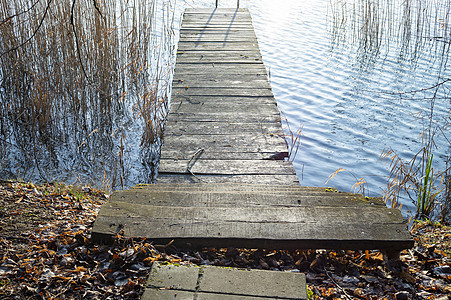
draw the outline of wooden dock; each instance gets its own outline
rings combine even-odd
[[[164,144],[161,154],[158,183],[201,182],[230,182],[299,185],[292,163],[284,161],[288,154],[280,122],[280,117],[258,46],[257,39],[253,30],[251,17],[247,9],[218,9],[214,12],[210,9],[187,9],[184,14],[177,54],[177,62],[173,79],[171,107],[164,136]]]
[[[129,237],[146,237],[158,243],[165,243],[174,240],[174,245],[189,245],[193,247],[238,247],[284,249],[374,249],[399,251],[413,246],[413,241],[399,210],[387,208],[381,199],[364,197],[356,194],[342,193],[326,188],[301,187],[291,162],[287,161],[288,153],[281,126],[280,117],[258,46],[248,9],[186,9],[180,34],[170,110],[165,130],[157,184],[138,186],[129,190],[114,192],[109,203],[103,206],[95,223],[92,236],[96,241],[106,241],[120,231]]]

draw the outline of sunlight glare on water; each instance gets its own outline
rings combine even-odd
[[[326,184],[348,192],[357,179],[364,177],[367,183],[365,192],[369,195],[381,195],[386,185],[390,167],[379,158],[384,149],[393,148],[403,159],[411,159],[421,148],[420,135],[426,123],[417,117],[428,112],[431,102],[423,99],[432,97],[433,91],[428,90],[406,95],[401,98],[415,98],[415,100],[401,100],[399,95],[389,93],[427,89],[451,75],[446,65],[449,43],[432,37],[443,36],[443,23],[447,24],[448,8],[439,1],[378,1],[338,0],[298,1],[294,0],[274,1],[242,1],[239,5],[250,9],[263,58],[279,108],[287,118],[290,128],[294,131],[303,126],[302,144],[294,163],[301,184],[308,186],[324,186],[329,176],[340,168],[347,169]],[[440,99],[435,102],[434,121],[439,123],[449,116],[449,98],[445,89],[440,89],[436,96]],[[450,152],[449,144],[443,136],[436,135],[436,168],[444,168],[446,159]],[[185,0],[185,7],[214,7],[214,1]],[[220,7],[236,7],[236,1],[220,1]],[[406,201],[403,206],[412,209],[411,201]]]

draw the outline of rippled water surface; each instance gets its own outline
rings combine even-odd
[[[448,87],[398,95],[394,93],[426,89],[451,76],[447,65],[449,41],[447,4],[442,1],[403,1],[325,0],[243,1],[239,5],[250,9],[263,58],[270,74],[272,87],[280,109],[285,115],[292,130],[302,127],[301,147],[294,161],[295,168],[302,185],[324,186],[329,176],[339,168],[347,169],[326,184],[349,192],[357,178],[364,177],[367,182],[366,192],[372,195],[381,195],[386,185],[390,167],[378,159],[384,149],[392,148],[404,158],[409,159],[421,149],[420,135],[427,123],[419,117],[430,113],[431,101],[426,99],[435,95],[434,122],[442,124],[449,113]],[[449,143],[443,135],[436,134],[435,168],[444,168],[446,156],[450,153]],[[213,7],[213,1],[187,1],[184,7]],[[220,1],[220,6],[235,7],[236,1]],[[410,201],[403,204],[411,208]]]
[[[284,132],[302,130],[301,145],[293,162],[302,185],[323,186],[330,175],[340,168],[348,170],[338,173],[327,185],[349,192],[358,178],[365,178],[368,195],[382,195],[389,173],[389,166],[378,158],[385,149],[393,148],[403,159],[411,159],[422,147],[420,135],[427,126],[432,107],[432,128],[442,128],[435,134],[434,169],[443,169],[451,151],[448,130],[443,125],[449,122],[449,81],[436,88],[430,88],[449,78],[448,55],[451,38],[449,27],[450,2],[441,0],[263,0],[257,1],[241,0],[240,5],[250,10],[263,57],[279,107],[286,119]],[[77,46],[70,21],[70,3],[50,2],[52,12],[34,37],[17,51],[6,52],[16,44],[27,39],[45,7],[44,2],[11,19],[11,15],[24,8],[11,2],[0,10],[1,49],[0,82],[0,178],[22,177],[27,180],[87,182],[116,189],[152,180],[161,132],[159,121],[166,110],[167,92],[181,16],[185,8],[214,6],[214,0],[104,0],[101,7],[106,17],[103,22],[89,0],[79,0],[76,9],[76,30],[82,38]],[[220,1],[220,7],[236,7],[236,0]],[[406,200],[403,207],[412,208],[410,201]],[[81,64],[76,50],[80,49]]]

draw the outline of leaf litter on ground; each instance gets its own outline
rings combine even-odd
[[[177,248],[173,245],[155,245],[143,239],[128,239],[118,235],[112,245],[98,245],[91,243],[90,236],[93,223],[102,204],[108,201],[108,194],[88,187],[74,187],[56,183],[37,185],[26,183],[0,180],[0,299],[139,299],[144,290],[153,261],[164,261],[172,263],[207,265],[284,271],[305,273],[312,299],[448,299],[451,294],[451,227],[423,222],[412,227],[415,246],[402,252],[400,261],[385,262],[382,253],[375,251],[336,251],[314,250],[276,251],[260,249],[217,249],[211,248],[199,249]]]

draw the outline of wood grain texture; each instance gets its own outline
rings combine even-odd
[[[327,192],[325,188],[315,189],[302,189],[299,187],[280,189],[276,188],[272,189],[273,185],[266,185],[266,189],[259,189],[254,185],[242,190],[234,190],[228,187],[234,184],[226,184],[223,188],[219,188],[215,184],[213,189],[203,188],[177,187],[171,186],[169,190],[167,185],[161,184],[165,187],[156,188],[150,187],[132,188],[131,190],[119,191],[113,194],[111,199],[112,205],[118,201],[145,205],[168,206],[193,207],[236,207],[238,202],[240,207],[304,207],[319,206],[342,207],[385,207],[385,203],[378,198],[368,198],[358,194],[331,192]],[[193,186],[202,185],[208,185],[200,183]]]
[[[173,88],[203,88],[207,89],[218,88],[223,88],[225,89],[230,87],[244,89],[248,88],[251,89],[272,89],[268,81],[264,79],[243,80],[234,76],[225,76],[221,79],[200,80],[192,76],[185,76],[184,79],[176,80],[173,81]]]
[[[93,228],[92,239],[101,242],[110,239],[120,232],[127,237],[146,237],[158,244],[174,240],[174,245],[197,247],[235,247],[285,249],[377,249],[400,250],[411,247],[413,243],[400,211],[387,208],[381,198],[369,198],[350,193],[341,193],[329,188],[300,187],[293,164],[285,159],[289,153],[283,137],[280,115],[269,83],[266,69],[262,61],[248,9],[187,9],[184,14],[173,82],[171,106],[166,123],[157,184],[138,186],[129,190],[113,192],[109,203],[102,206]]]
[[[168,120],[170,121],[174,119],[187,122],[207,122],[211,123],[213,122],[220,123],[218,122],[229,123],[235,122],[244,123],[248,123],[263,124],[267,123],[280,122],[280,115],[276,114],[272,115],[254,116],[249,117],[246,113],[242,112],[234,114],[230,113],[223,113],[225,114],[218,113],[214,114],[200,113],[184,113],[179,112],[175,113],[168,114]]]
[[[247,75],[258,74],[267,75],[267,70],[263,64],[218,64],[212,63],[210,64],[192,64],[188,65],[186,64],[182,64],[176,65],[175,70],[175,75],[190,74],[199,74],[200,76],[204,75],[217,74],[217,75],[228,74]]]
[[[324,247],[330,249],[372,249],[376,247],[380,249],[410,247],[413,243],[400,214],[399,210],[394,209],[371,207],[291,207],[280,207],[276,209],[272,207],[173,207],[135,204],[131,205],[125,202],[116,202],[103,206],[93,231],[94,238],[99,238],[96,233],[100,231],[106,232],[110,231],[112,236],[116,230],[123,230],[126,237],[141,236],[147,236],[156,242],[163,242],[174,239],[176,244],[185,244],[220,247],[263,247],[279,249],[296,248],[300,249]]]
[[[207,152],[214,149],[223,149],[227,151],[230,149],[236,149],[236,152],[278,152],[287,151],[286,144],[284,138],[276,135],[267,135],[255,132],[257,133],[246,134],[226,135],[181,135],[183,136],[166,135],[163,140],[165,147],[170,148],[179,149],[179,151],[183,151],[189,148],[197,149],[202,148]]]
[[[273,94],[270,88],[251,88],[245,89],[237,87],[238,88],[215,88],[191,87],[193,88],[187,87],[173,87],[173,94],[179,95],[194,96],[221,96],[244,97],[273,97]]]
[[[236,113],[237,110],[247,112],[248,114],[261,115],[262,119],[265,116],[272,116],[280,113],[275,103],[261,103],[261,101],[237,102],[235,98],[226,98],[221,102],[212,100],[213,97],[207,97],[204,99],[195,98],[199,102],[189,101],[186,99],[177,99],[171,102],[170,113],[177,113],[181,112],[188,113],[206,113],[210,112],[215,115],[219,111],[227,114]]]
[[[207,175],[199,175],[194,176],[190,174],[159,174],[157,184],[215,184],[219,183],[232,184],[262,184],[269,185],[273,184],[299,186],[298,178],[295,174],[271,175],[240,175],[242,174],[234,175],[215,175],[211,174]]]
[[[283,135],[282,128],[276,123],[252,123],[246,122],[240,123],[235,121],[229,122],[210,122],[194,121],[178,120],[175,118],[168,120],[164,133],[166,135],[201,135],[203,134],[208,135],[212,134],[221,135],[234,135],[240,133],[273,134],[281,136]]]
[[[194,164],[190,164],[190,170],[193,174],[206,175],[272,175],[295,174],[294,168],[290,162],[275,160],[231,160],[221,159],[217,160],[199,159]],[[189,172],[187,171],[189,160],[161,159],[160,164],[159,173],[186,174]]]

